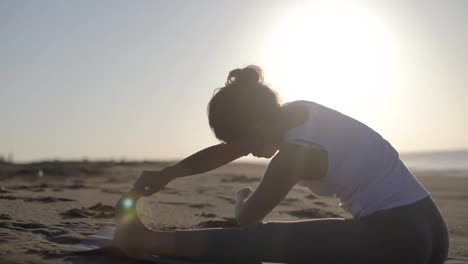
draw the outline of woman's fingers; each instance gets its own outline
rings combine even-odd
[[[150,185],[151,179],[149,173],[144,171],[140,177],[137,180],[134,184],[134,187],[136,190],[143,191],[145,188],[146,187]]]
[[[164,188],[164,187],[173,179],[167,175],[164,174],[160,171],[143,171],[141,176],[140,177],[134,184],[134,189],[141,193],[142,195],[147,196],[151,195],[160,190]]]

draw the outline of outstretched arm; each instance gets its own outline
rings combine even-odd
[[[161,189],[172,180],[176,178],[197,174],[209,171],[231,162],[241,157],[249,154],[246,145],[239,142],[240,143],[223,143],[206,148],[196,153],[173,165],[167,167],[159,171],[144,171],[138,180],[135,182],[134,187],[136,191],[146,196],[155,193]]]
[[[212,170],[229,163],[241,157],[250,154],[244,144],[238,143],[222,143],[201,150],[177,163],[162,170],[162,172],[172,175],[175,178],[187,176],[206,172]]]

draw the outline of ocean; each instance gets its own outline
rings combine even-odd
[[[401,153],[400,157],[404,163],[414,174],[421,175],[450,176],[468,176],[468,150],[464,150],[462,151],[431,152],[417,153]]]

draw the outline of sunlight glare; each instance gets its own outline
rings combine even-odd
[[[358,113],[363,113],[367,110],[362,105],[363,101],[373,103],[379,95],[379,91],[386,85],[385,74],[388,68],[394,66],[397,52],[393,34],[386,26],[383,20],[366,7],[348,2],[332,3],[333,2],[297,5],[279,24],[278,28],[273,32],[267,44],[265,57],[267,62],[265,67],[270,76],[269,80],[282,96],[284,101],[302,99],[315,101],[343,111]]]

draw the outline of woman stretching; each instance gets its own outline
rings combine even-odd
[[[134,206],[125,212],[121,211],[114,243],[129,254],[153,254],[218,261],[239,262],[260,261],[298,263],[421,263],[443,263],[448,253],[448,236],[445,221],[427,191],[403,164],[396,150],[381,135],[362,123],[341,113],[316,103],[307,101],[297,101],[281,105],[277,95],[263,80],[262,70],[256,66],[231,71],[223,88],[218,89],[208,105],[209,124],[217,138],[223,143],[201,150],[178,163],[158,171],[144,171],[135,184],[134,189],[127,195],[136,199],[140,196],[148,196],[162,189],[167,183],[176,178],[207,172],[249,154],[272,159],[257,189],[244,188],[239,192],[234,214],[240,227],[198,229],[167,231],[153,231],[144,227],[138,217],[128,220],[128,215],[136,214]],[[322,196],[335,196],[340,199],[342,207],[353,215],[353,219],[332,218],[282,222],[260,222],[264,217],[281,201],[296,183],[302,185]]]

